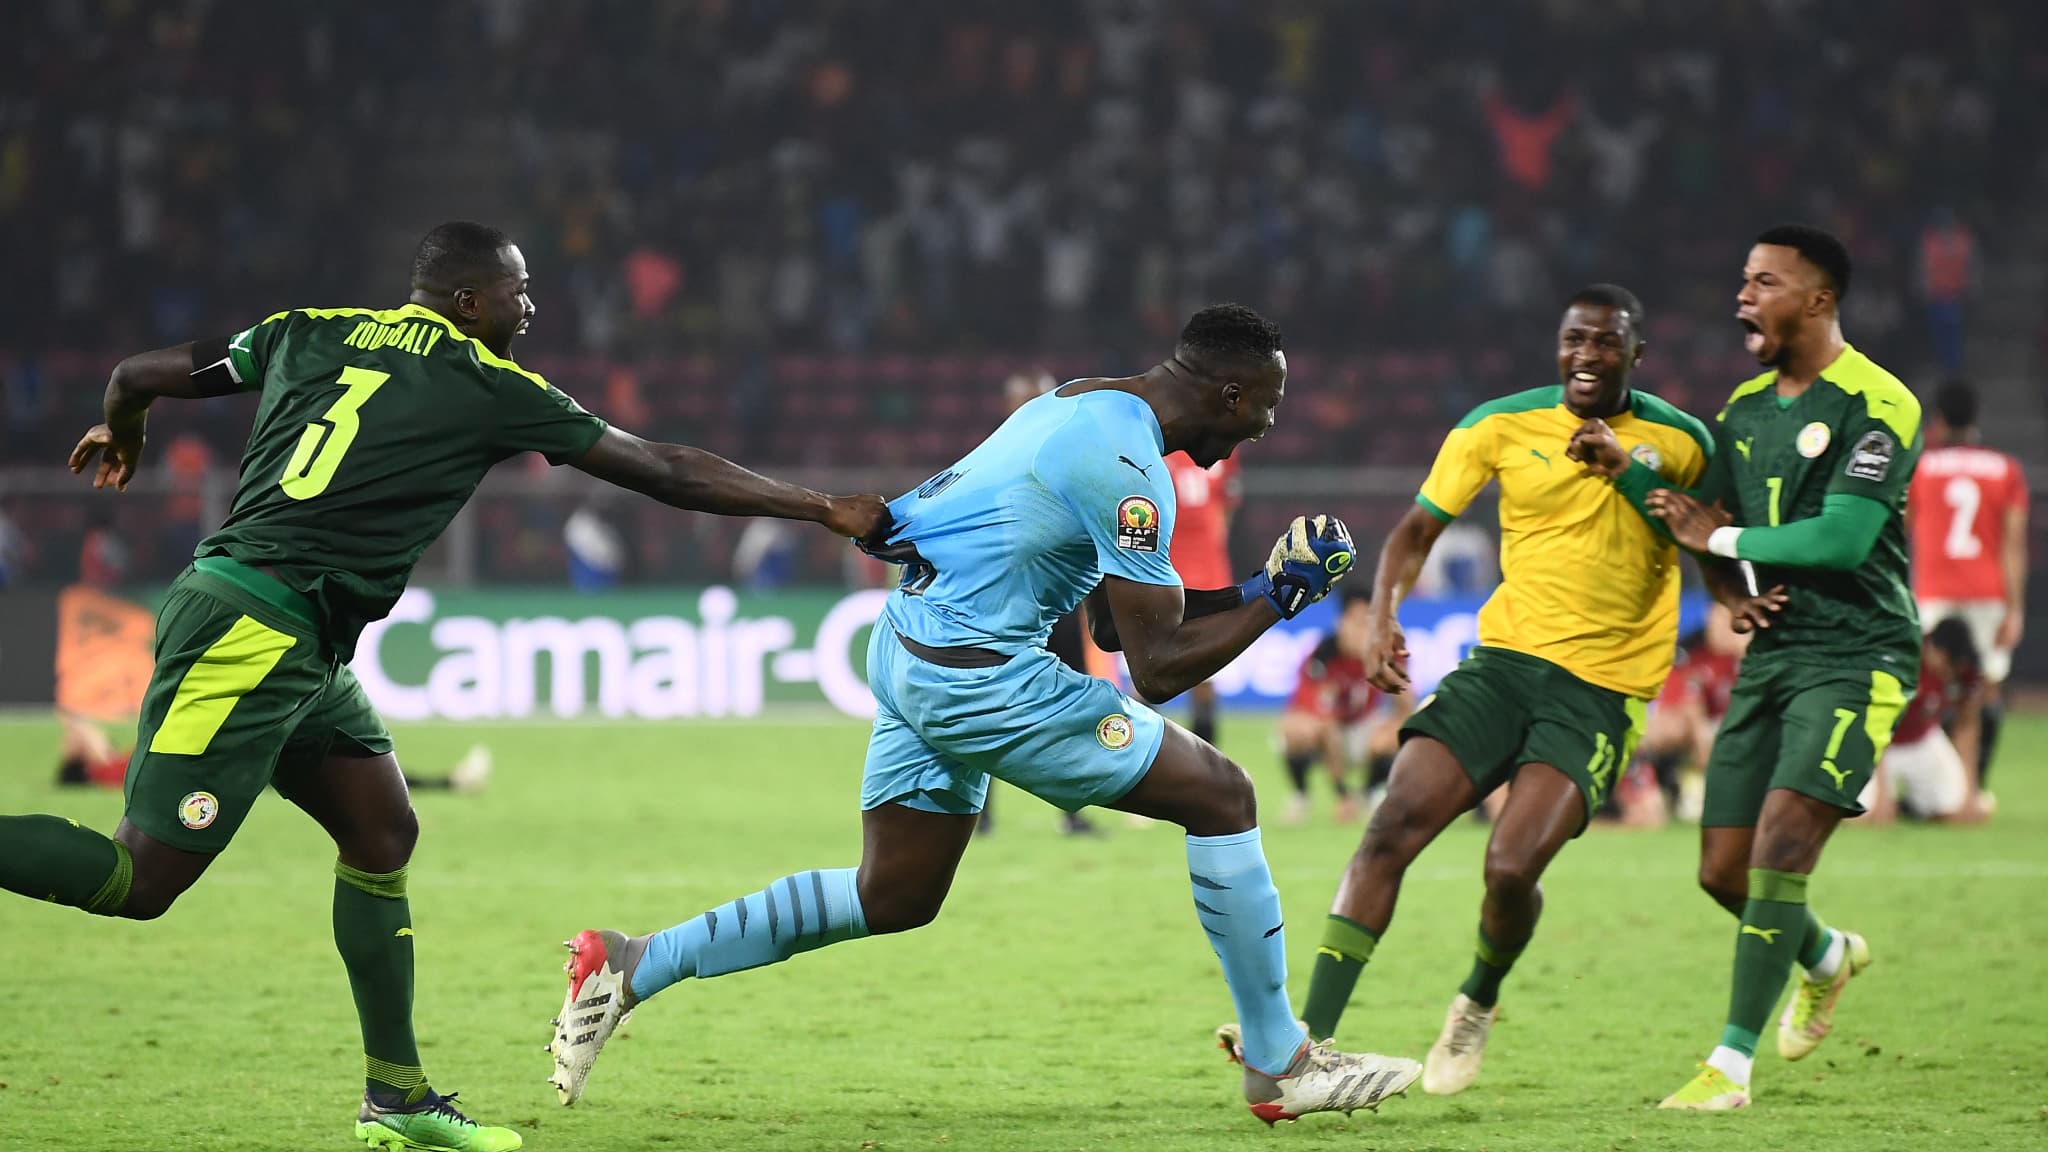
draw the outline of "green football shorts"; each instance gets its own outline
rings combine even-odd
[[[1917,682],[1918,669],[1872,670],[1750,659],[1741,666],[1707,766],[1701,824],[1706,827],[1754,827],[1768,791],[1783,787],[1857,814],[1864,810],[1857,799],[1888,743],[1908,700],[1901,673]]]
[[[1463,767],[1482,797],[1510,780],[1524,763],[1546,763],[1571,777],[1585,799],[1588,820],[1597,811],[1615,780],[1626,770],[1645,725],[1646,709],[1644,701],[1584,681],[1551,661],[1501,648],[1478,647],[1427,696],[1401,729],[1402,740],[1421,735],[1443,743]]]
[[[273,578],[220,556],[199,559],[173,583],[157,617],[154,672],[144,697],[136,746],[126,777],[126,818],[150,837],[187,851],[217,853],[226,846],[265,786],[274,783],[288,795],[293,776],[313,769],[336,747],[357,756],[373,756],[391,751],[391,738],[356,679],[322,639],[309,601]]]

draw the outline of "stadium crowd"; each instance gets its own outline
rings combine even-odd
[[[49,459],[94,412],[98,377],[124,351],[237,329],[283,306],[388,302],[400,293],[362,241],[381,228],[425,229],[379,189],[408,146],[458,138],[484,142],[471,179],[496,191],[535,271],[540,318],[520,357],[622,422],[760,462],[924,464],[954,456],[1001,415],[1000,380],[1036,365],[1069,375],[1124,369],[1154,354],[1192,305],[1218,298],[1249,300],[1285,324],[1301,399],[1259,453],[1260,463],[1424,465],[1443,422],[1488,396],[1550,379],[1545,347],[1560,295],[1591,278],[1630,283],[1650,302],[1652,355],[1641,382],[1683,406],[1708,405],[1750,370],[1730,325],[1731,245],[1771,218],[1805,217],[1845,237],[1860,262],[1850,321],[1859,343],[1898,365],[1952,359],[1979,244],[2020,207],[2000,160],[2041,151],[2041,123],[2011,111],[2048,104],[2048,58],[2031,9],[1983,2],[1792,0],[1512,4],[1479,19],[1430,3],[898,0],[885,10],[834,0],[638,5],[472,0],[421,12],[391,0],[306,12],[249,0],[50,0],[0,12],[0,237],[11,257],[0,349],[7,462]],[[186,434],[196,464],[233,460],[245,423],[210,405],[158,434]],[[458,105],[416,99],[425,76],[477,96]]]

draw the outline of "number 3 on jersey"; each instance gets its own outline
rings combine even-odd
[[[309,499],[325,491],[360,429],[359,409],[390,377],[389,373],[348,365],[342,369],[337,381],[347,390],[316,420],[307,424],[279,483],[284,492],[295,500]]]

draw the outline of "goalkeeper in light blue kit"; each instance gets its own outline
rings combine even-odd
[[[1237,589],[1183,590],[1168,559],[1176,505],[1163,455],[1182,449],[1205,468],[1271,428],[1287,371],[1277,327],[1245,306],[1216,305],[1194,314],[1170,358],[1139,377],[1075,381],[1025,404],[969,455],[890,505],[895,523],[880,554],[905,566],[871,638],[867,673],[878,704],[862,785],[863,855],[859,867],[800,872],[650,936],[586,930],[570,942],[568,994],[553,1031],[554,1080],[564,1105],[578,1100],[597,1054],[627,1011],[674,983],[767,965],[831,943],[925,926],[938,914],[994,776],[1069,811],[1094,804],[1181,824],[1198,918],[1221,962],[1243,1030],[1245,1101],[1267,1123],[1313,1112],[1371,1108],[1406,1089],[1421,1071],[1414,1060],[1342,1053],[1306,1038],[1287,1000],[1280,904],[1262,850],[1250,778],[1212,747],[1104,681],[1072,671],[1044,648],[1052,623],[1087,598],[1091,630],[1106,649],[1125,651],[1136,693],[1156,705],[1211,677],[1270,627],[1323,596],[1351,564],[1351,541],[1342,523],[1325,515],[1295,519],[1260,573]]]

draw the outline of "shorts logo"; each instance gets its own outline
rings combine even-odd
[[[1630,451],[1631,458],[1653,471],[1660,471],[1662,463],[1661,455],[1655,447],[1647,442],[1638,445]]]
[[[1113,751],[1120,750],[1130,745],[1134,737],[1134,730],[1129,717],[1119,713],[1104,717],[1098,724],[1096,731],[1096,738],[1103,747]]]
[[[181,824],[188,829],[195,830],[205,829],[213,823],[219,814],[218,800],[211,792],[197,791],[185,795],[178,806],[178,814]]]
[[[1118,505],[1116,547],[1123,549],[1146,552],[1158,552],[1160,537],[1160,518],[1157,506],[1151,499],[1138,495],[1124,497]]]
[[[1873,430],[1865,434],[1854,446],[1845,470],[1847,477],[1880,483],[1888,474],[1897,446],[1891,437],[1882,431]]]
[[[1815,421],[1803,427],[1796,439],[1796,447],[1801,456],[1808,459],[1817,458],[1825,452],[1831,442],[1831,429],[1825,422]]]

